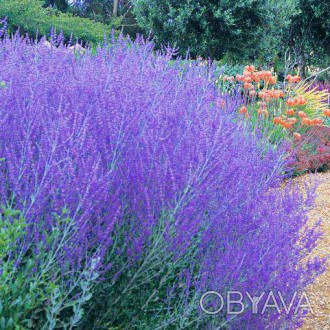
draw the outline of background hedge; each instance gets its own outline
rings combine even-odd
[[[39,0],[0,0],[0,18],[5,18],[6,16],[10,32],[14,32],[19,28],[23,32],[27,33],[33,37],[38,33],[38,35],[49,35],[52,28],[55,28],[57,32],[62,31],[68,40],[71,34],[76,38],[85,42],[95,43],[103,41],[105,35],[108,36],[114,26],[107,25],[102,23],[93,21],[89,19],[76,16],[70,13],[64,13],[54,8],[49,7],[43,8],[44,2]]]

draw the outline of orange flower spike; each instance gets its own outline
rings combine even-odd
[[[244,77],[251,76],[251,72],[248,70],[244,69],[243,74]]]
[[[248,112],[248,110],[246,106],[242,106],[239,111],[241,114],[247,114]]]
[[[298,114],[299,117],[302,118],[307,118],[307,114],[305,112],[301,111],[299,111]]]
[[[282,118],[280,117],[276,117],[273,119],[273,123],[276,125],[280,124],[282,122]]]
[[[311,119],[304,117],[302,120],[301,124],[304,125],[313,125],[313,121]]]
[[[326,109],[323,111],[323,115],[327,117],[330,117],[330,109]]]
[[[254,89],[254,86],[250,83],[245,82],[244,85],[244,89],[252,89],[250,90]]]
[[[255,73],[257,77],[261,80],[264,79],[264,71],[258,71]]]
[[[287,75],[285,78],[286,81],[287,79],[290,83],[290,81],[292,77],[291,75]]]
[[[265,89],[264,91],[263,89],[263,91],[259,93],[259,97],[263,99],[268,99],[268,101],[270,100],[271,96],[271,91],[269,91]]]
[[[316,118],[313,120],[313,124],[316,125],[320,125],[324,122],[323,121],[321,118]]]
[[[243,81],[244,80],[244,76],[237,74],[236,76],[236,80],[239,81]]]
[[[297,76],[292,77],[292,82],[297,83],[298,83],[302,80],[301,79],[299,75],[295,75]]]
[[[255,90],[251,90],[249,93],[250,98],[251,97],[254,97],[256,95],[256,91]]]
[[[281,123],[283,127],[287,129],[291,129],[293,127],[293,123],[288,122],[286,121],[282,121],[282,123]]]
[[[260,72],[256,72],[252,74],[252,77],[255,82],[260,82],[262,78],[261,77]]]
[[[297,105],[305,105],[307,102],[305,98],[303,96],[299,95],[296,99]]]
[[[301,140],[301,134],[297,133],[299,132],[294,132],[293,135],[296,141],[297,139],[297,141]]]
[[[295,113],[294,109],[288,109],[286,112],[287,115],[290,116],[294,115]]]
[[[294,99],[290,98],[286,100],[286,104],[291,107],[292,106],[296,105],[295,104],[295,103]]]
[[[277,99],[280,98],[283,92],[279,90],[274,90],[273,93],[273,98]]]
[[[263,75],[265,81],[269,81],[271,79],[272,75],[271,71],[265,71],[264,70]]]
[[[288,118],[287,121],[288,122],[291,124],[293,124],[293,125],[297,123],[298,121],[299,120],[295,117],[290,117],[292,118]]]
[[[246,66],[245,65],[244,71],[253,72],[255,71],[255,67],[252,65],[248,66],[250,65]]]
[[[244,78],[244,82],[248,83],[252,82],[252,77],[250,76],[245,76]]]
[[[276,83],[276,77],[275,76],[271,76],[269,80],[269,82],[271,85],[275,85]]]

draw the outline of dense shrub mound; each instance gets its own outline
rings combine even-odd
[[[291,300],[293,292],[302,290],[322,268],[319,260],[302,263],[313,247],[318,234],[312,229],[302,231],[306,225],[305,201],[299,192],[279,189],[284,158],[280,149],[265,151],[263,145],[235,116],[238,101],[220,94],[209,78],[207,68],[187,65],[171,60],[171,51],[155,55],[151,43],[119,40],[115,45],[99,49],[96,55],[88,51],[83,55],[71,52],[64,46],[48,48],[40,44],[31,45],[27,40],[5,38],[0,44],[0,196],[2,207],[0,229],[1,311],[4,321],[34,328],[54,328],[70,324],[85,329],[106,329],[117,326],[128,329],[201,328],[213,324],[234,329],[263,329],[268,325],[291,328],[300,321],[299,315],[278,315],[275,309],[267,309],[264,314],[254,315],[250,309],[239,315],[227,315],[225,309],[214,318],[202,313],[197,302],[206,290],[215,290],[224,295],[228,289],[259,296],[263,291],[280,290],[285,300]]]
[[[73,40],[77,39],[81,40],[85,43],[92,43],[96,44],[103,41],[111,32],[111,26],[88,19],[75,16],[69,13],[64,13],[52,7],[44,8],[44,1],[38,0],[0,0],[0,20],[7,18],[7,26],[11,33],[15,31],[19,28],[22,34],[27,33],[31,36],[35,37],[37,35],[49,35],[52,29],[56,29],[63,32],[63,35],[68,42],[71,36]],[[113,26],[116,26],[116,22],[113,22]]]
[[[319,127],[310,129],[302,137],[299,141],[296,142],[292,149],[292,153],[293,159],[290,164],[298,173],[302,173],[308,170],[312,171],[323,170],[328,170],[330,166],[330,127],[324,125]]]

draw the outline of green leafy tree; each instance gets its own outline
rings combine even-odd
[[[296,64],[300,69],[301,74],[305,77],[306,71],[306,66],[311,64],[324,65],[329,62],[330,50],[330,4],[329,0],[298,0],[298,12],[292,16],[290,25],[286,35],[286,43],[290,49]]]
[[[255,57],[254,60],[264,65],[275,66],[275,71],[280,71],[282,68],[284,55],[287,48],[285,37],[287,31],[290,26],[292,16],[298,12],[298,0],[264,0],[264,13],[267,13],[265,18],[266,22],[262,29],[262,34],[259,40],[257,40],[254,53]]]
[[[205,57],[218,58],[222,58],[225,53],[241,54],[246,53],[253,49],[262,31],[262,27],[266,24],[263,2],[255,0],[185,0],[181,1],[173,0],[133,0],[134,6],[133,10],[140,25],[145,31],[155,36],[155,41],[159,44],[163,44],[168,42],[172,45],[177,45],[183,55],[188,49],[193,56],[201,55]]]
[[[70,10],[80,16],[85,17],[91,18],[95,20],[103,23],[110,24],[117,18],[117,22],[122,16],[126,16],[130,8],[130,0],[83,0],[85,1],[77,0],[71,0],[70,3]],[[59,1],[66,1],[64,0],[56,0]],[[51,1],[57,1],[53,0]]]

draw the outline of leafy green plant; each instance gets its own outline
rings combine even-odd
[[[96,22],[86,18],[82,18],[68,13],[63,13],[54,8],[49,7],[44,9],[43,2],[39,0],[0,0],[0,17],[3,18],[7,17],[7,22],[11,32],[15,32],[19,28],[21,32],[27,32],[32,38],[36,35],[48,35],[53,27],[58,31],[63,31],[64,36],[69,39],[71,35],[75,38],[85,42],[95,43],[102,42],[105,36],[109,35],[111,31],[111,26]]]
[[[71,272],[69,271],[67,275],[62,272],[58,261],[63,253],[63,247],[62,242],[71,234],[72,222],[66,215],[66,211],[60,216],[55,216],[56,222],[50,233],[45,232],[45,239],[25,247],[25,242],[28,226],[21,212],[14,210],[10,206],[1,208],[0,223],[0,321],[0,329],[38,329],[42,328],[53,329],[59,326],[64,327],[68,326],[73,327],[79,324],[84,314],[84,305],[91,297],[91,289],[99,274],[94,271],[95,265],[87,265],[79,271]],[[70,276],[70,282],[67,281]]]
[[[185,270],[189,270],[197,275],[201,266],[195,262],[202,235],[202,230],[182,255],[178,256],[171,250],[170,243],[176,235],[174,223],[176,218],[169,212],[164,212],[161,216],[159,221],[153,229],[143,256],[133,265],[127,256],[131,247],[125,243],[125,235],[132,230],[131,225],[132,219],[127,218],[123,224],[115,230],[113,236],[114,244],[107,254],[106,261],[113,266],[105,275],[106,280],[99,283],[93,296],[83,328],[98,328],[118,326],[125,328],[148,329],[184,328],[192,324],[198,324],[203,321],[203,316],[198,314],[198,300],[200,296],[198,289],[188,285]]]
[[[26,275],[32,271],[33,267],[33,261],[29,258],[24,261],[24,265],[17,265],[17,260],[10,257],[15,249],[17,242],[24,240],[26,233],[26,225],[25,220],[19,211],[15,211],[10,208],[3,207],[0,216],[0,259],[1,263],[0,270],[1,274],[0,279],[0,329],[11,329],[25,327],[33,324],[28,321],[28,316],[32,310],[37,310],[41,303],[36,283],[33,281],[27,281]],[[23,258],[20,254],[18,257]]]

